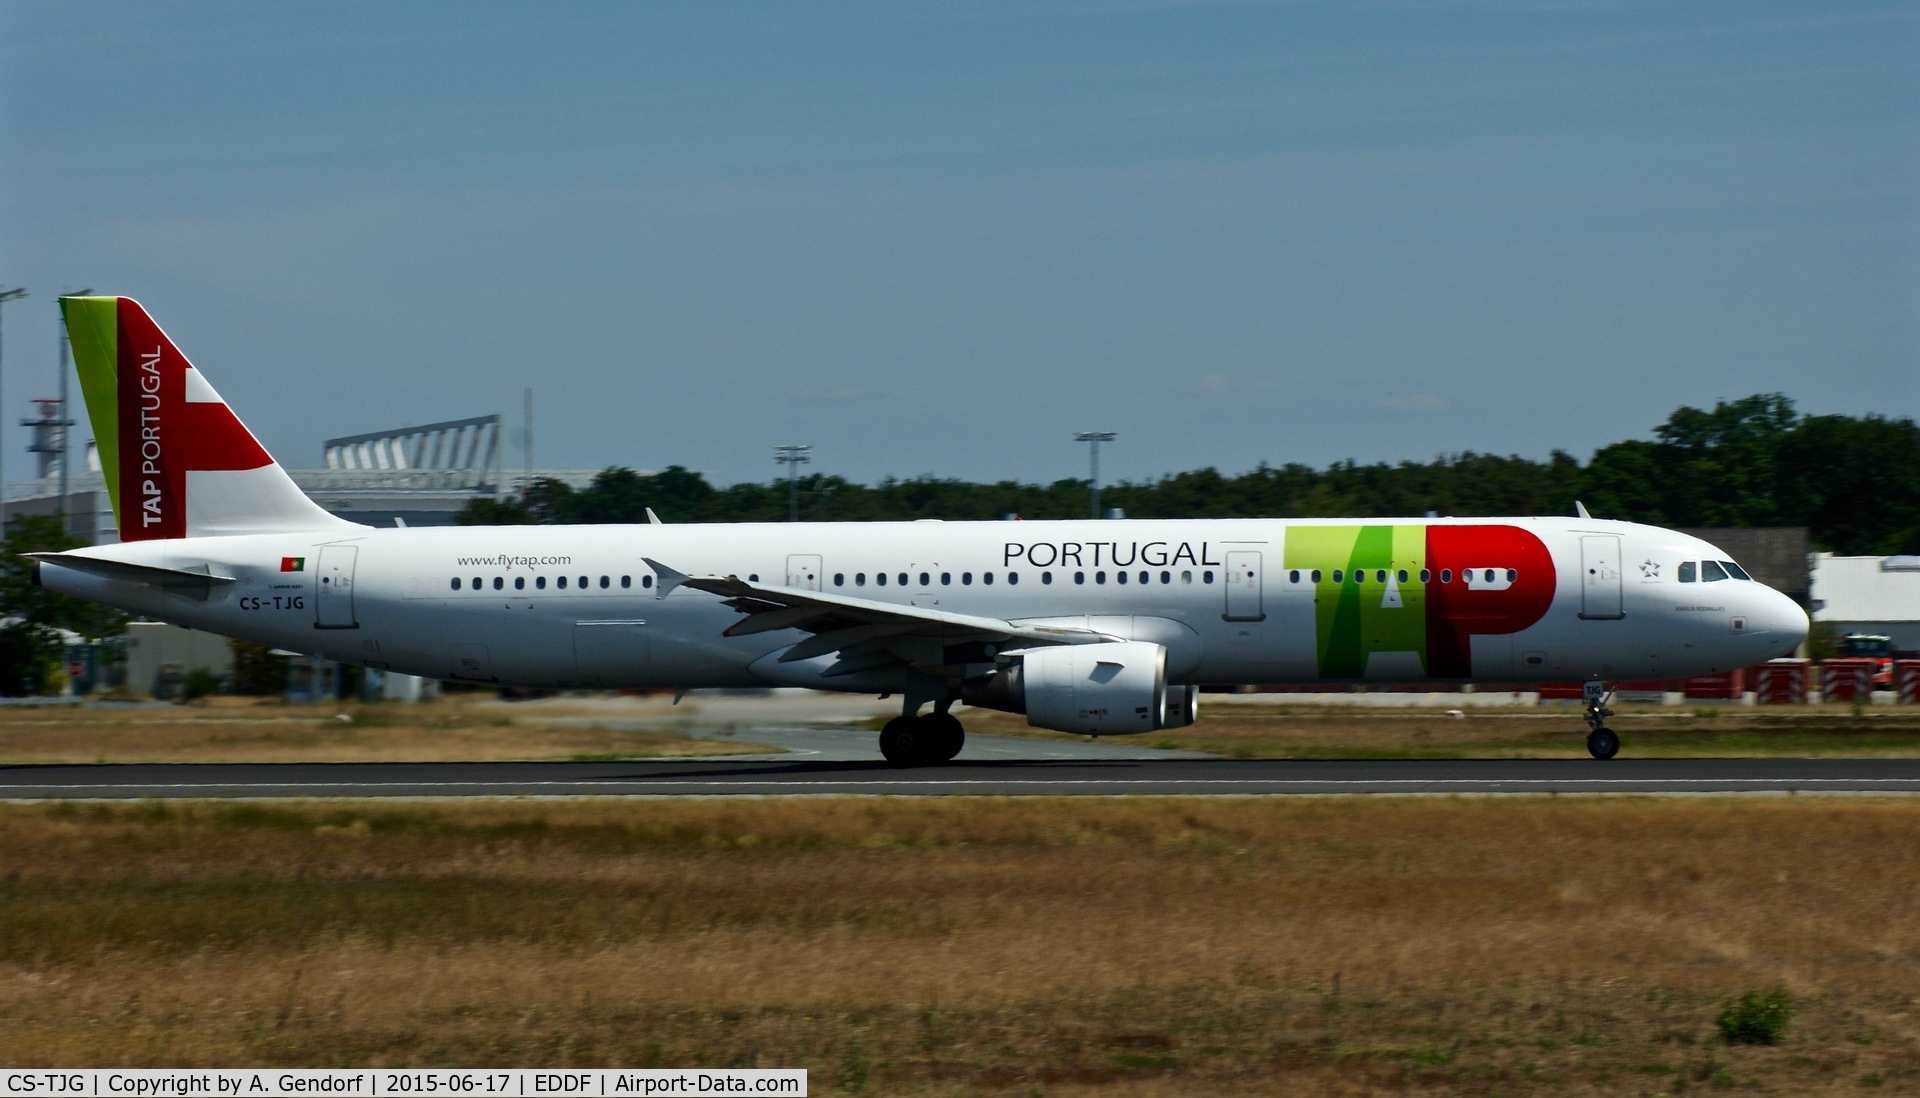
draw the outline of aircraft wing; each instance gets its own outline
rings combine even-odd
[[[682,585],[718,596],[747,616],[726,630],[727,637],[794,629],[813,634],[788,648],[778,658],[784,664],[836,653],[840,659],[825,672],[828,677],[858,673],[901,661],[926,670],[951,664],[951,647],[973,645],[1003,647],[1096,643],[1120,639],[1088,628],[1027,625],[989,617],[955,613],[747,581],[735,576],[690,576],[643,557],[656,573],[660,598]],[[982,662],[992,657],[982,650],[979,659],[962,662]]]

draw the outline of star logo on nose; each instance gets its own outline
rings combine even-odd
[[[1649,559],[1641,564],[1640,568],[1643,578],[1652,579],[1658,579],[1660,574],[1660,564]]]

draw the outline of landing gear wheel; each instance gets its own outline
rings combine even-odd
[[[888,721],[880,733],[879,744],[881,752],[888,762],[896,766],[914,766],[925,762],[927,739],[921,719],[911,716],[901,716]]]
[[[1587,739],[1587,746],[1591,756],[1602,760],[1611,759],[1617,754],[1620,744],[1617,734],[1608,729],[1601,727],[1591,732]]]
[[[935,763],[943,763],[951,760],[958,755],[964,746],[965,738],[964,728],[960,720],[949,713],[936,712],[921,718],[922,729],[927,740],[927,754],[925,761]]]

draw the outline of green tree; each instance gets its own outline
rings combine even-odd
[[[57,552],[81,546],[79,541],[65,534],[58,516],[16,516],[0,545],[0,695],[16,696],[42,692],[53,682],[64,655],[58,630],[65,630],[95,640],[125,631],[125,614],[33,585],[32,562],[21,554],[36,552]]]

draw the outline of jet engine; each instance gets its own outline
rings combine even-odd
[[[1001,653],[1001,665],[992,674],[964,685],[961,700],[969,705],[1025,714],[1031,726],[1095,735],[1131,734],[1191,724],[1197,715],[1197,687],[1166,684],[1166,648],[1150,642],[1130,641],[1040,648]]]

